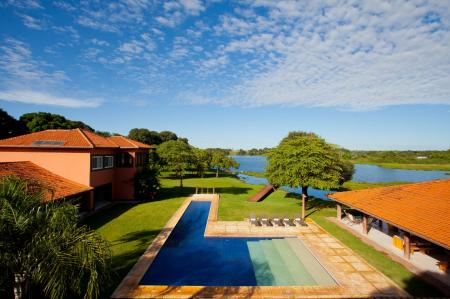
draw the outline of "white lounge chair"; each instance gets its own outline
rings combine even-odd
[[[261,224],[258,219],[255,215],[251,215],[249,219],[252,226],[261,226]]]
[[[269,218],[265,215],[261,217],[261,222],[262,226],[272,226],[272,225]]]
[[[281,217],[277,216],[273,216],[272,221],[274,226],[284,226],[283,222],[282,221]]]
[[[295,226],[295,225],[291,219],[290,219],[288,215],[285,215],[284,219],[283,217],[283,224],[287,227],[291,226]]]
[[[307,226],[305,222],[302,219],[300,215],[296,215],[295,217],[294,215],[294,221],[293,221],[296,226]]]

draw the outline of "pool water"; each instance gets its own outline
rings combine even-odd
[[[173,286],[190,285],[213,286],[245,286],[268,285],[335,285],[336,283],[321,265],[297,238],[278,239],[258,238],[244,238],[204,237],[204,233],[210,208],[210,202],[192,201],[141,280],[140,285],[168,285]]]

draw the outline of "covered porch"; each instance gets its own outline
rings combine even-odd
[[[337,202],[335,222],[377,249],[383,251],[412,271],[425,278],[450,296],[450,223],[449,219],[450,205],[450,180],[435,181],[363,190],[333,193],[329,197]]]

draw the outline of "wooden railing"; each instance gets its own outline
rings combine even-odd
[[[196,187],[195,190],[195,194],[215,194],[215,187],[210,188],[206,187]]]

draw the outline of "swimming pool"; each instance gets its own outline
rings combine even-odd
[[[306,285],[337,285],[334,280],[303,244],[298,238],[281,238],[277,239],[259,238],[245,238],[203,237],[211,202],[192,201],[141,280],[140,285],[160,285],[183,286],[196,285],[209,286]]]

